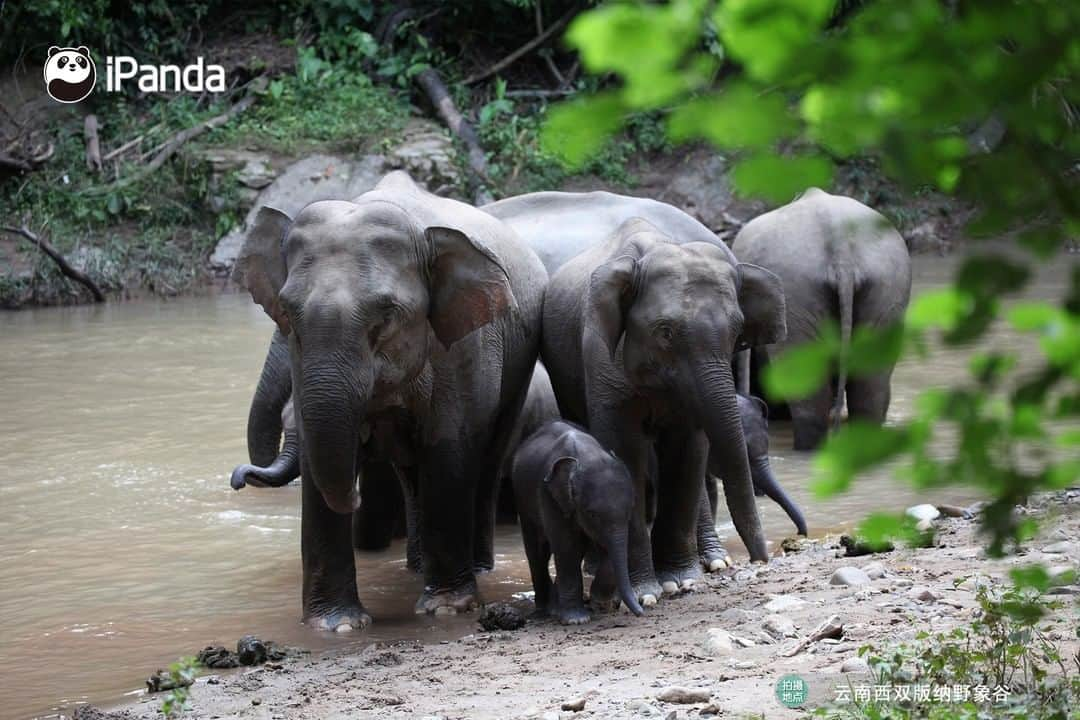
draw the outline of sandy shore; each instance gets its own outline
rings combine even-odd
[[[515,632],[476,633],[444,644],[373,644],[358,652],[308,658],[275,666],[200,677],[191,690],[191,718],[467,718],[662,718],[669,720],[710,716],[796,718],[805,713],[782,706],[774,695],[778,678],[792,672],[808,681],[811,702],[835,698],[835,688],[856,665],[859,646],[912,640],[918,631],[942,631],[970,620],[976,606],[973,580],[954,588],[954,580],[978,574],[1001,583],[1012,566],[1033,562],[1076,567],[1080,553],[1080,490],[1039,499],[1027,510],[1042,517],[1041,535],[1023,555],[997,561],[984,558],[972,520],[939,518],[937,547],[845,558],[834,536],[804,542],[801,550],[777,557],[765,566],[741,565],[707,579],[696,591],[662,601],[641,619],[622,613],[597,616],[588,626],[564,627],[549,621],[536,621]],[[1069,652],[1075,652],[1076,595],[1066,595],[1066,609],[1051,621]],[[160,694],[114,709],[106,718],[160,718]],[[877,579],[858,585],[829,584],[836,571],[843,567],[862,568]],[[705,691],[697,703],[670,703],[659,698],[673,686]],[[809,641],[812,631],[834,614],[842,625],[840,637]],[[563,704],[584,699],[583,711],[562,710]],[[106,716],[83,711],[85,718]]]

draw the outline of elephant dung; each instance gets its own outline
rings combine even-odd
[[[264,663],[267,658],[267,649],[265,644],[255,636],[247,635],[240,638],[237,643],[237,654],[241,665],[256,665]]]
[[[479,618],[479,623],[484,631],[490,632],[500,630],[517,630],[525,625],[526,619],[521,610],[508,603],[493,603],[485,607]]]

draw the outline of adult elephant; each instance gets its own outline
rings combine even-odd
[[[733,267],[737,262],[734,255],[714,233],[686,213],[668,204],[649,199],[625,196],[600,191],[587,193],[539,192],[505,199],[480,208],[511,226],[542,260],[551,276],[578,255],[607,241],[622,224],[633,218],[642,218],[661,230],[676,244],[699,243],[714,246]],[[703,480],[697,535],[697,545],[702,565],[711,572],[729,564],[729,559],[717,534]],[[747,507],[752,501],[742,479],[733,480],[730,471],[725,475],[734,495],[728,498],[729,509],[738,519],[740,534],[753,558],[764,559],[764,545],[756,549],[747,540],[757,535],[749,525],[759,527],[755,508]],[[776,302],[780,304],[776,317],[783,318],[783,294],[776,282],[760,300],[764,303]],[[784,333],[782,325],[775,328],[771,336]],[[578,422],[586,423],[585,419],[577,418]]]
[[[419,535],[424,551],[425,588],[416,610],[468,609],[478,602],[473,562],[473,536],[486,522],[477,518],[476,499],[487,493],[477,485],[494,481],[509,426],[520,409],[538,351],[540,314],[546,272],[533,253],[502,223],[468,205],[424,192],[405,173],[395,172],[354,201],[322,201],[306,206],[294,220],[271,208],[260,209],[238,259],[235,275],[288,338],[294,410],[301,445],[303,596],[304,620],[320,628],[340,630],[365,626],[370,620],[357,595],[349,516],[357,506],[360,481],[393,482],[393,473],[404,469],[414,475],[422,505]]]
[[[707,504],[704,481],[710,460],[720,472],[733,522],[753,561],[767,561],[766,545],[757,511],[730,361],[736,348],[779,341],[784,335],[784,294],[778,278],[763,268],[735,262],[729,250],[717,242],[696,242],[667,235],[645,219],[633,218],[620,224],[607,238],[567,261],[551,278],[544,303],[542,353],[564,416],[580,423],[627,464],[635,483],[635,511],[631,523],[629,558],[635,593],[647,604],[662,592],[689,587],[701,574],[697,535],[698,521]],[[654,452],[658,471],[655,519],[650,534],[646,520],[646,491]]]
[[[782,342],[753,351],[755,356],[739,376],[749,378],[751,368],[760,369],[772,354],[817,338],[826,322],[839,323],[841,342],[847,347],[854,327],[880,327],[901,320],[909,302],[911,286],[911,262],[905,242],[884,216],[853,199],[811,188],[794,202],[760,216],[741,228],[732,245],[738,259],[768,268],[782,278],[787,298],[787,338]],[[849,417],[883,423],[890,401],[891,366],[872,375],[850,378],[841,364],[834,379],[810,397],[789,403],[796,450],[811,450],[821,444],[830,427],[838,423],[846,403]],[[744,391],[749,386],[741,380]]]

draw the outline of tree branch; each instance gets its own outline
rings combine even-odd
[[[49,242],[33,233],[25,225],[18,228],[5,226],[0,228],[1,231],[20,236],[35,245],[56,263],[62,274],[84,285],[91,293],[96,303],[105,302],[105,296],[97,284],[85,274],[71,266],[60,252],[55,249]]]
[[[541,45],[566,26],[577,13],[577,8],[572,8],[558,20],[530,41],[483,71],[466,78],[463,83],[467,85],[472,84],[496,74]]]

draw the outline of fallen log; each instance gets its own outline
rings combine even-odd
[[[48,241],[32,232],[24,225],[18,228],[5,226],[0,228],[4,232],[22,237],[35,245],[55,262],[63,275],[76,281],[88,288],[95,302],[105,302],[105,296],[97,284],[85,274],[71,266],[60,252],[55,249]]]
[[[487,172],[486,157],[474,128],[458,110],[446,86],[438,72],[432,68],[427,68],[416,76],[417,83],[424,91],[447,126],[466,146],[468,165],[477,187],[475,202],[477,205],[486,204],[493,199],[487,187],[491,182]]]
[[[119,147],[107,153],[102,159],[103,162],[107,162],[120,155],[132,148],[141,143],[143,139],[143,135],[140,135],[132,140],[125,143]]]

